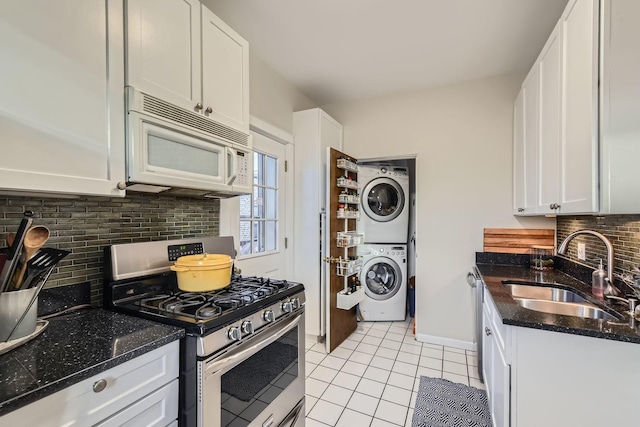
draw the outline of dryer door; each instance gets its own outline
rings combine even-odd
[[[372,299],[380,301],[387,300],[391,298],[400,290],[403,278],[399,265],[393,260],[384,256],[378,256],[370,259],[365,262],[361,271],[361,282],[365,287],[365,294]]]
[[[382,177],[374,179],[365,185],[361,195],[361,205],[366,215],[376,222],[387,222],[396,218],[403,210],[405,203],[405,195],[403,190],[399,184],[391,178]]]

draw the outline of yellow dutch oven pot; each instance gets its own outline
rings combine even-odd
[[[222,254],[198,254],[179,257],[175,263],[171,270],[176,272],[177,276],[178,286],[181,290],[189,292],[200,292],[211,291],[223,288],[230,284],[233,260],[230,256]]]

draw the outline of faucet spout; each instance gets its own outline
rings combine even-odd
[[[591,235],[597,237],[605,244],[607,251],[607,265],[608,285],[607,290],[613,295],[619,295],[620,293],[614,285],[613,279],[614,261],[614,250],[612,244],[607,237],[600,233],[592,230],[588,230],[579,230],[568,235],[560,244],[557,251],[559,255],[565,255],[566,253],[569,242],[575,237],[582,234]]]

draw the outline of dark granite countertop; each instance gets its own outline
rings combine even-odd
[[[0,416],[143,354],[183,337],[185,333],[183,329],[96,308],[81,310],[49,319],[49,325],[43,333],[31,341],[0,356]]]
[[[595,298],[591,293],[591,286],[559,270],[539,271],[531,269],[526,266],[485,264],[480,262],[476,264],[479,271],[489,291],[504,324],[588,336],[605,339],[636,343],[640,343],[640,320],[632,319],[630,315],[625,313],[625,307],[611,304]],[[577,317],[543,313],[518,306],[502,283],[505,279],[525,283],[542,283],[576,291],[587,300],[601,307],[606,311],[622,316],[623,320],[617,321],[609,321],[593,319],[586,319]]]

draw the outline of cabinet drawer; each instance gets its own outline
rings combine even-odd
[[[0,419],[0,425],[36,425],[40,427],[79,426],[93,425],[104,420],[178,377],[179,359],[179,342],[175,341],[73,385],[10,413]]]
[[[140,400],[103,422],[98,424],[97,427],[134,427],[138,426],[157,427],[165,427],[177,419],[178,413],[178,379],[175,379],[169,384],[154,392]]]

